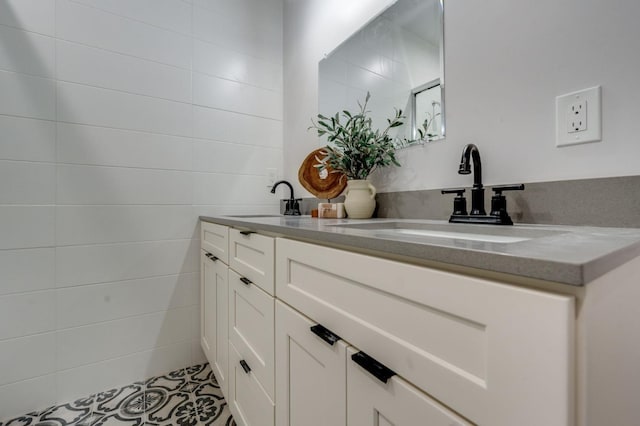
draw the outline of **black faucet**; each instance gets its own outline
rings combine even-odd
[[[482,168],[480,154],[478,148],[475,144],[468,144],[464,147],[458,172],[458,174],[471,174],[470,160],[473,160],[473,167],[474,183],[471,192],[471,210],[470,215],[487,215],[484,206],[484,190],[482,182]]]
[[[292,186],[288,181],[284,180],[280,180],[275,183],[272,188],[270,192],[275,194],[276,189],[278,185],[283,184],[287,185],[290,190],[290,199],[286,200],[285,210],[284,215],[293,215],[297,216],[301,215],[299,207],[299,201],[302,199],[294,199],[294,190]]]
[[[506,199],[501,193],[505,191],[520,190],[524,190],[524,185],[510,185],[493,187],[494,194],[491,204],[491,212],[487,216],[484,206],[484,190],[482,182],[482,172],[481,161],[479,151],[477,146],[473,144],[467,144],[463,150],[458,172],[460,174],[471,174],[471,161],[473,165],[474,182],[471,190],[472,196],[472,203],[471,210],[467,215],[466,206],[466,200],[464,197],[465,188],[459,188],[455,189],[441,190],[442,194],[449,194],[453,193],[458,194],[454,200],[454,210],[448,222],[455,223],[471,223],[505,225],[514,225],[506,209]]]

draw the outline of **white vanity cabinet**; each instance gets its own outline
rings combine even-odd
[[[279,238],[276,245],[276,293],[278,298],[394,371],[399,375],[392,382],[397,391],[424,401],[436,401],[473,423],[494,426],[570,426],[574,420],[574,301],[572,297],[538,291],[326,247]],[[354,424],[391,424],[413,426],[410,418],[371,420],[350,412],[355,394],[349,391],[347,397],[347,411]],[[373,405],[363,411],[376,410],[374,394],[361,400]],[[421,404],[400,398],[395,404]],[[283,382],[285,372],[279,369],[277,383]],[[461,420],[452,420],[451,424],[466,424]],[[388,410],[401,410],[399,405]],[[349,360],[347,369],[354,369]]]
[[[228,251],[228,227],[203,222],[201,228],[201,284],[200,288],[201,304],[200,321],[201,345],[206,357],[212,368],[223,393],[227,391],[228,361],[228,267],[225,262]]]

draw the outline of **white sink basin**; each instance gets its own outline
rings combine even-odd
[[[533,227],[484,225],[470,224],[436,224],[417,222],[386,222],[355,224],[348,224],[334,225],[338,227],[362,230],[376,236],[385,237],[401,236],[449,239],[509,244],[560,234],[563,231],[558,231],[539,229]]]

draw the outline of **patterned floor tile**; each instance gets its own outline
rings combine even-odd
[[[108,390],[86,398],[82,398],[70,403],[57,405],[38,412],[30,413],[4,422],[0,422],[0,426],[165,426],[173,425],[180,426],[237,426],[233,420],[209,364],[200,364],[155,377],[120,388]]]

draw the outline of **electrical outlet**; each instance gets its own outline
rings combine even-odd
[[[278,171],[276,168],[267,168],[266,171],[267,181],[266,186],[270,188],[276,183]]]
[[[602,139],[601,120],[601,86],[591,88],[571,93],[556,97],[556,146],[559,147],[590,142],[600,141]]]
[[[570,105],[567,111],[567,121],[568,125],[567,130],[570,133],[585,131],[587,130],[587,102],[585,98],[580,98],[575,102]]]

